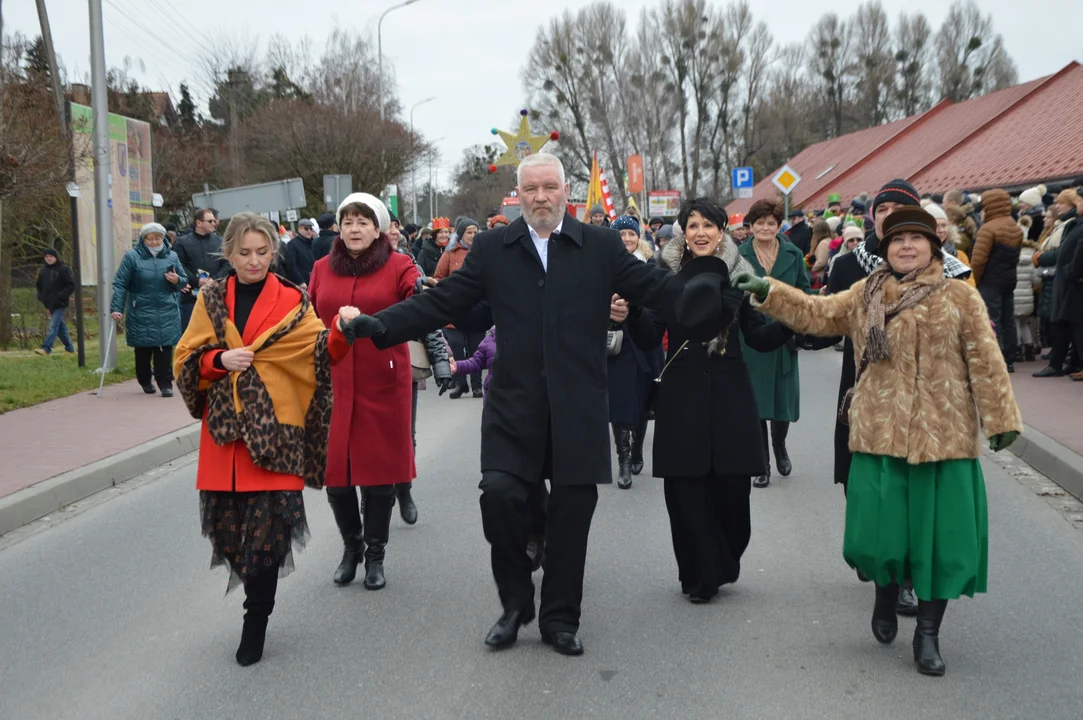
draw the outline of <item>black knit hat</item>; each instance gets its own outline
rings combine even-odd
[[[60,256],[57,250],[51,247],[46,247],[43,252],[43,256],[52,256],[59,260]]]
[[[892,212],[883,223],[883,236],[879,241],[879,253],[882,257],[887,258],[887,250],[892,238],[904,232],[916,232],[926,236],[937,251],[941,248],[941,242],[937,234],[937,220],[923,208],[918,206],[901,208]]]
[[[330,230],[335,223],[336,225],[336,216],[332,213],[325,213],[320,215],[317,221],[318,225],[321,230]]]
[[[872,204],[872,213],[875,218],[877,206],[884,202],[893,202],[903,206],[920,207],[920,196],[916,189],[907,181],[903,179],[895,179],[885,184],[878,192]]]

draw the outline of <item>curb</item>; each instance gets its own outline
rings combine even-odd
[[[81,468],[58,475],[0,499],[0,536],[69,505],[198,450],[201,423],[194,424],[141,444],[122,452],[102,459]]]
[[[1029,425],[1024,425],[1024,432],[1009,449],[1014,454],[1078,499],[1083,500],[1083,457]]]

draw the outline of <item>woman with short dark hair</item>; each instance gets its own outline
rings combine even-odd
[[[364,558],[366,590],[385,588],[384,558],[397,484],[408,483],[416,478],[411,422],[413,372],[406,344],[379,350],[367,339],[356,342],[352,360],[332,369],[335,404],[331,418],[326,481],[328,499],[344,541],[344,554],[332,580],[342,586],[354,581],[357,564]],[[356,307],[365,315],[376,313],[412,295],[420,275],[411,257],[393,251],[389,238],[390,214],[381,200],[367,193],[353,193],[342,202],[337,213],[338,233],[327,256],[314,263],[309,289],[317,315],[329,321],[342,305]]]
[[[760,352],[746,345],[743,349],[755,389],[760,418],[761,433],[765,450],[766,472],[755,479],[753,485],[758,488],[768,487],[771,477],[770,454],[768,448],[768,421],[770,421],[770,438],[779,475],[789,476],[793,467],[785,444],[790,425],[800,417],[800,383],[796,342],[791,339],[785,346],[769,352]],[[771,277],[806,292],[811,292],[804,258],[800,250],[780,233],[784,209],[773,200],[759,200],[751,205],[744,222],[751,227],[752,238],[740,246],[739,251],[760,277]]]

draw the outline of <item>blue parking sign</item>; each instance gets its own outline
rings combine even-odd
[[[753,169],[750,167],[734,167],[731,172],[732,187],[735,191],[741,189],[749,188],[754,188],[754,182]]]

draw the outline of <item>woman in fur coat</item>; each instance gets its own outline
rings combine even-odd
[[[354,580],[358,562],[364,556],[366,590],[385,588],[384,558],[397,485],[411,482],[416,476],[411,426],[413,372],[407,345],[403,344],[379,351],[368,338],[357,343],[350,361],[333,369],[334,404],[331,420],[327,466],[327,495],[345,544],[343,558],[332,578],[336,585],[346,585]],[[328,322],[340,306],[354,306],[367,315],[378,312],[414,294],[420,275],[411,257],[393,251],[388,235],[390,216],[386,206],[371,194],[355,193],[344,199],[337,212],[340,235],[334,239],[329,255],[315,262],[308,289],[317,314]]]
[[[980,294],[966,284],[945,280],[935,217],[918,207],[904,207],[893,212],[884,223],[879,253],[888,261],[847,291],[825,297],[809,296],[776,281],[742,274],[734,283],[757,296],[756,306],[798,332],[821,336],[849,335],[860,360],[851,403],[844,403],[839,412],[850,424],[849,442],[853,457],[848,487],[843,557],[877,584],[871,631],[880,643],[892,643],[897,633],[897,584],[910,579],[918,599],[918,620],[913,642],[913,656],[921,674],[942,675],[945,671],[937,639],[948,600],[987,591],[988,537],[986,495],[980,462],[979,429],[983,429],[994,452],[1008,447],[1022,431],[1022,419],[1016,405],[1005,362]]]
[[[197,296],[190,323],[178,344],[174,361],[177,386],[191,415],[202,421],[197,475],[203,535],[212,543],[212,567],[227,564],[231,573],[227,591],[244,583],[246,615],[236,661],[246,667],[262,658],[267,623],[274,606],[278,579],[293,570],[292,545],[302,547],[308,534],[302,489],[323,486],[331,405],[331,366],[347,356],[350,345],[341,330],[340,318],[347,321],[360,314],[356,308],[344,307],[326,315],[330,332],[317,317],[305,292],[269,272],[278,252],[279,238],[271,222],[251,212],[233,216],[223,242],[223,256],[234,267],[226,279],[206,285]]]
[[[712,200],[702,198],[686,201],[677,218],[684,235],[667,243],[659,255],[659,266],[687,277],[682,303],[665,315],[633,306],[626,326],[638,347],[646,349],[658,348],[668,330],[668,355],[660,379],[656,403],[652,473],[662,479],[682,591],[695,603],[708,602],[724,585],[738,580],[741,557],[750,540],[750,478],[764,474],[766,465],[752,380],[744,360],[740,338],[762,353],[782,346],[793,334],[777,323],[768,323],[730,283],[730,275],[753,270],[723,231],[726,225],[725,211]],[[723,323],[712,325],[699,320],[698,316],[722,318]],[[714,306],[724,302],[726,312],[717,312]]]

